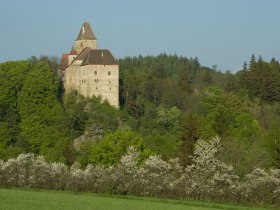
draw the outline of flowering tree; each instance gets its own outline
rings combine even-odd
[[[192,157],[193,164],[187,167],[186,172],[191,180],[192,182],[190,187],[190,191],[196,198],[203,199],[209,198],[216,199],[224,199],[232,196],[230,192],[234,189],[234,193],[240,187],[238,182],[239,178],[234,172],[233,167],[222,162],[217,159],[216,155],[220,148],[221,147],[220,138],[214,137],[209,141],[199,140],[196,144],[193,159]]]
[[[105,193],[126,194],[135,195],[158,196],[173,198],[185,198],[215,200],[216,201],[245,202],[253,204],[280,204],[280,169],[274,169],[266,170],[258,168],[246,175],[244,179],[240,179],[234,172],[233,167],[222,162],[215,157],[221,146],[219,137],[215,137],[208,141],[198,140],[195,146],[194,154],[192,157],[192,164],[184,168],[180,163],[179,159],[173,159],[166,161],[162,160],[158,155],[151,156],[143,163],[139,157],[139,152],[132,146],[128,147],[127,151],[117,164],[111,166],[97,165],[88,165],[84,170],[79,163],[74,163],[70,168],[61,163],[49,163],[41,156],[34,156],[34,154],[22,154],[15,158],[4,161],[0,160],[0,186],[26,187],[52,189]]]

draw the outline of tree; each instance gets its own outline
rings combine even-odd
[[[77,152],[77,156],[76,160],[81,164],[81,166],[85,168],[88,164],[90,164],[91,151],[95,145],[95,143],[93,141],[89,140],[82,142]]]
[[[222,136],[231,135],[231,129],[233,126],[235,122],[237,117],[242,113],[247,111],[246,104],[241,97],[235,94],[231,93],[226,93],[219,89],[214,88],[210,88],[209,90],[208,88],[209,94],[209,96],[204,99],[203,103],[208,112],[207,117],[208,120],[211,124],[211,126],[217,135]]]
[[[224,106],[221,104],[219,104],[211,114],[212,123],[212,127],[216,133],[216,134],[220,136],[224,136],[229,135],[232,123],[235,121],[233,114],[229,112],[229,109],[228,109]]]
[[[90,156],[89,161],[93,164],[97,164],[112,165],[118,163],[121,158],[125,153],[127,150],[129,146],[134,146],[140,154],[139,159],[143,160],[152,154],[152,151],[145,146],[143,141],[141,137],[137,134],[131,131],[125,131],[117,130],[116,132],[106,135],[103,140],[102,140],[92,147]]]
[[[144,79],[145,75],[139,72],[128,71],[130,72],[123,78],[122,95],[122,96],[125,100],[125,105],[127,106],[129,103],[134,101],[140,93],[141,88],[140,88],[144,81]]]
[[[275,125],[273,125],[270,129],[268,129],[267,134],[266,141],[265,143],[266,147],[270,153],[271,157],[272,163],[273,166],[279,169],[280,167],[280,135],[279,126]]]
[[[243,142],[248,145],[254,141],[256,137],[260,137],[261,128],[258,120],[254,119],[249,113],[243,113],[236,117],[234,125],[232,127],[232,131],[231,129],[232,136],[236,137],[238,140]]]
[[[47,64],[43,62],[39,62],[28,74],[18,97],[19,109],[19,115],[21,120],[19,125],[21,130],[20,135],[27,141],[30,146],[30,150],[35,153],[45,155],[48,160],[53,161],[66,161],[63,153],[69,142],[68,132],[66,124],[67,124],[67,118],[58,99],[59,82],[57,77]]]
[[[183,165],[187,165],[191,163],[191,156],[193,155],[194,147],[195,144],[199,138],[199,119],[198,115],[195,114],[191,112],[188,112],[184,118],[183,117],[181,128],[179,135],[180,141],[181,139],[180,152],[180,158]]]
[[[243,68],[244,71],[248,70],[247,69],[247,63],[248,62],[244,61]]]
[[[190,82],[190,79],[186,70],[184,70],[180,72],[179,77],[179,86],[183,89],[181,90],[185,91],[190,94],[191,92],[192,94],[193,90],[192,86]]]
[[[236,76],[232,74],[228,71],[226,73],[226,78],[225,91],[228,92],[234,92],[238,90],[238,84]]]
[[[100,97],[96,97],[94,96],[89,100],[87,101],[86,106],[86,112],[87,116],[86,127],[87,129],[93,125],[98,125],[103,129],[104,133],[115,131],[119,126],[120,120],[121,122],[120,116],[120,112],[114,107],[110,105],[108,101],[106,101],[106,100],[102,102]]]
[[[277,101],[280,101],[280,69],[277,65],[265,62],[260,58],[258,62],[253,61],[253,59],[252,59],[249,71],[243,72],[242,76],[242,80],[243,86],[247,89],[249,93],[249,96],[252,100],[255,96],[259,98],[261,103],[273,103]]]
[[[164,127],[164,128],[172,131],[176,133],[178,131],[179,125],[179,120],[181,113],[181,111],[176,107],[175,106],[170,108],[169,110],[161,106],[157,110],[158,116],[158,120],[156,121]]]
[[[203,78],[203,82],[208,86],[212,84],[213,80],[210,70],[206,70],[204,75]]]
[[[28,62],[24,61],[18,61],[14,62],[8,62],[0,64],[0,121],[2,124],[2,126],[7,125],[1,128],[0,130],[5,133],[8,130],[10,134],[9,137],[10,141],[6,141],[8,137],[2,133],[3,141],[5,141],[3,149],[1,153],[3,158],[13,157],[13,155],[17,155],[22,152],[26,149],[26,145],[19,136],[19,128],[18,124],[20,120],[18,114],[18,96],[21,91],[22,87],[27,75],[30,70],[30,66]]]
[[[73,139],[83,134],[85,130],[86,126],[86,122],[88,118],[87,113],[86,115],[85,107],[87,102],[85,98],[83,96],[79,95],[77,91],[73,91],[69,93],[64,95],[63,102],[64,108],[66,112],[68,120],[67,124],[65,125],[69,128],[70,132],[70,136],[72,140]]]
[[[256,61],[256,60],[254,53],[251,57],[250,64],[250,68],[253,66]]]
[[[145,96],[157,106],[158,106],[161,104],[162,96],[164,92],[164,81],[163,79],[159,79],[151,76],[149,76],[146,80],[144,84],[145,90]]]
[[[8,110],[15,109],[17,108],[17,95],[21,90],[23,84],[26,77],[26,75],[30,69],[28,62],[24,61],[20,61],[18,62],[8,62],[1,64],[0,65],[0,94],[0,120],[4,118],[7,113]]]
[[[20,147],[16,143],[15,139],[13,135],[13,127],[9,127],[8,123],[6,122],[0,122],[0,159],[2,159],[6,160],[10,158],[14,157],[24,152],[24,148]]]

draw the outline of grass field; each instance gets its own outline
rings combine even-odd
[[[0,209],[7,210],[13,209],[20,210],[46,209],[59,210],[80,210],[78,209],[85,210],[204,210],[227,209],[234,210],[257,209],[238,206],[226,205],[207,202],[190,201],[161,199],[145,198],[138,197],[116,196],[103,195],[90,193],[76,193],[60,191],[13,189],[0,189]]]

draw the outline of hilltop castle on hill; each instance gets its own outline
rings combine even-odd
[[[106,49],[97,49],[97,40],[88,22],[85,22],[82,26],[74,46],[68,54],[62,54],[60,69],[66,94],[76,89],[80,95],[87,97],[100,96],[103,100],[107,100],[112,105],[119,108],[119,66],[117,62],[110,51]]]

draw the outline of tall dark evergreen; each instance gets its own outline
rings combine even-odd
[[[268,102],[266,103],[271,103],[275,102],[280,101],[280,80],[279,82],[280,76],[280,72],[278,67],[277,69],[277,65],[263,61],[261,56],[257,62],[252,59],[251,58],[251,62],[249,71],[243,73],[242,76],[243,84],[248,91],[249,93],[250,98],[252,98],[256,97],[260,99],[261,103]]]
[[[183,165],[187,165],[191,163],[191,156],[193,155],[194,147],[194,146],[196,142],[199,138],[199,118],[195,113],[189,112],[189,114],[188,112],[184,118],[183,118],[179,135],[179,138],[181,142],[180,149],[180,158]]]
[[[250,69],[256,61],[256,60],[254,53],[251,57],[250,64]]]
[[[243,65],[243,70],[246,71],[247,69],[247,62],[245,61]]]

